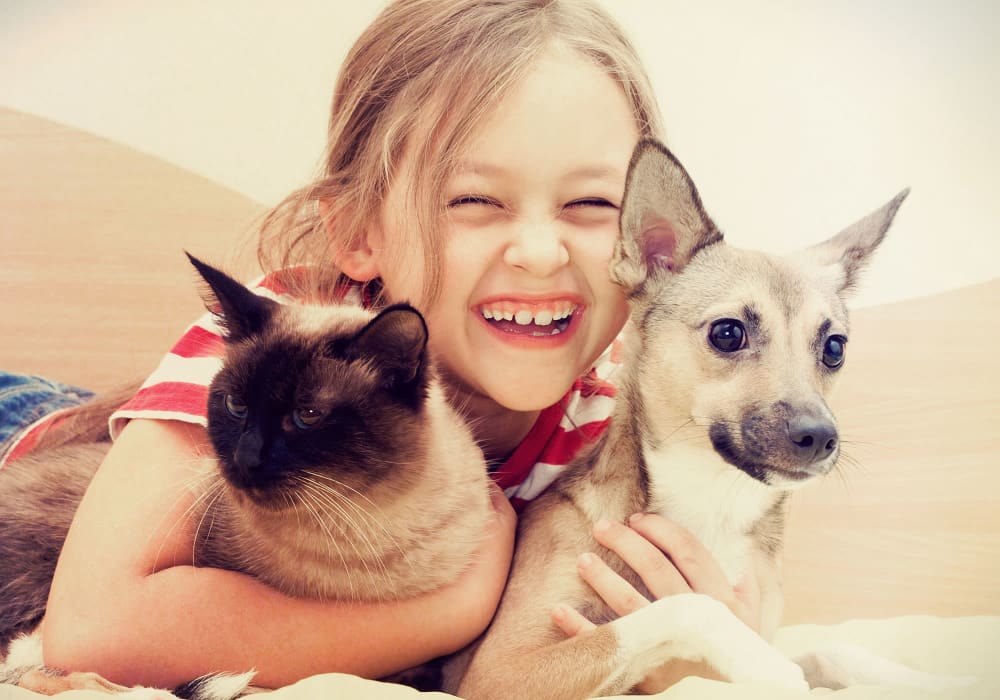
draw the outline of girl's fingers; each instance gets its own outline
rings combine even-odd
[[[649,604],[648,600],[596,555],[591,553],[581,554],[578,560],[578,570],[585,582],[590,585],[601,599],[619,616],[628,614]]]
[[[678,569],[659,546],[657,542],[647,538],[645,534],[637,529],[633,530],[619,523],[602,519],[594,528],[593,534],[599,543],[615,553],[632,569],[636,572],[653,596],[658,599],[670,595],[691,592],[692,588]]]
[[[638,533],[652,545],[666,553],[692,591],[710,596],[732,607],[735,600],[734,590],[715,559],[695,536],[684,528],[658,515],[639,513],[629,517],[629,527]]]
[[[551,615],[553,623],[568,637],[573,637],[581,633],[593,629],[597,626],[574,609],[566,605],[559,605],[552,611]]]

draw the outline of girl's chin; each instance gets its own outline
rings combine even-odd
[[[540,411],[560,401],[570,389],[575,378],[567,378],[563,381],[549,373],[546,377],[519,377],[510,381],[489,381],[483,388],[485,394],[498,404],[509,410],[521,412]]]

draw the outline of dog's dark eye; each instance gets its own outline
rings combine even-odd
[[[242,419],[246,417],[248,412],[248,407],[240,398],[232,394],[227,394],[224,402],[227,410],[231,416],[238,419]]]
[[[745,328],[740,321],[733,319],[723,319],[713,323],[709,332],[709,340],[714,347],[722,352],[731,353],[746,347],[746,339]]]
[[[306,430],[317,424],[322,417],[322,413],[318,410],[310,408],[301,408],[293,411],[292,416],[293,423],[301,430]]]
[[[839,367],[843,364],[845,357],[845,347],[847,340],[844,336],[835,335],[828,338],[825,343],[823,351],[822,361],[828,368],[835,369]]]

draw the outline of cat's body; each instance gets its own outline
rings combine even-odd
[[[423,443],[407,461],[421,466],[409,479],[362,488],[334,482],[332,478],[305,473],[296,487],[304,504],[296,514],[256,504],[240,492],[219,482],[220,496],[204,509],[198,534],[195,564],[250,572],[276,589],[300,597],[346,600],[371,600],[408,598],[435,589],[451,581],[465,569],[485,527],[484,515],[489,509],[483,459],[437,386],[432,386],[418,433],[409,437],[415,443]],[[402,466],[392,459],[390,468]]]
[[[426,354],[426,327],[420,314],[407,305],[392,306],[377,314],[357,307],[281,304],[253,293],[215,269],[191,259],[211,288],[211,299],[226,342],[224,363],[208,390],[208,432],[216,454],[202,459],[191,479],[196,499],[183,524],[194,532],[193,564],[248,572],[289,595],[336,600],[387,600],[411,597],[454,581],[469,565],[492,513],[485,462],[466,424],[450,406]],[[78,502],[109,444],[85,443],[31,454],[0,471],[0,626],[0,646],[36,625],[41,616],[58,553]]]
[[[0,659],[4,658],[9,642],[17,635],[29,632],[36,627],[43,617],[55,565],[77,506],[109,444],[96,442],[79,445],[65,445],[46,450],[44,462],[29,454],[0,471],[0,563],[0,640]]]

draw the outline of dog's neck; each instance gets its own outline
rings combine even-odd
[[[760,527],[784,497],[782,492],[757,481],[723,460],[707,442],[684,440],[665,440],[653,445],[644,427],[643,404],[638,387],[627,383],[619,389],[616,411],[591,473],[590,481],[598,485],[603,481],[620,481],[619,500],[613,504],[605,500],[603,512],[590,514],[595,520],[599,517],[622,518],[638,510],[660,514],[691,531],[713,555],[731,582],[736,584],[748,569],[752,548],[769,549],[774,543],[762,543],[761,537],[780,537],[780,528]],[[608,489],[599,488],[603,499],[607,498]]]
[[[735,584],[746,570],[750,549],[761,544],[754,538],[761,520],[770,513],[782,496],[780,492],[752,478],[725,462],[712,450],[689,444],[664,444],[656,448],[646,445],[643,450],[648,477],[649,511],[661,514],[692,532],[715,557],[731,582]]]

